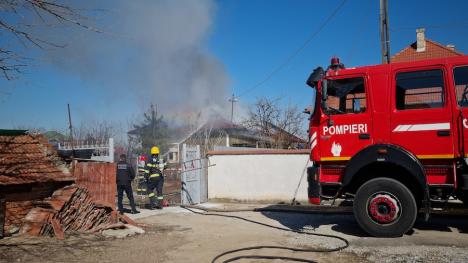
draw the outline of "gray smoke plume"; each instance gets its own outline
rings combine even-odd
[[[72,29],[68,28],[64,32],[66,48],[52,50],[48,54],[53,63],[68,72],[79,74],[84,80],[94,81],[114,95],[124,90],[130,90],[135,96],[136,104],[149,106],[150,102],[156,104],[161,113],[191,111],[195,112],[225,109],[229,80],[222,63],[207,50],[207,40],[210,35],[216,8],[213,0],[177,0],[137,1],[119,0],[117,1],[87,1],[83,6],[84,10],[103,10],[95,21],[91,21],[103,34],[76,28]]]

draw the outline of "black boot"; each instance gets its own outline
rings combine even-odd
[[[161,210],[162,208],[162,204],[161,200],[157,200],[156,205],[156,209],[157,209]]]

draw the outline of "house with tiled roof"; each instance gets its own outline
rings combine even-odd
[[[8,192],[7,186],[19,186],[23,185],[54,183],[60,182],[67,183],[74,181],[74,179],[66,166],[56,154],[56,152],[43,136],[27,134],[25,131],[0,130],[0,189],[3,194]],[[15,188],[20,190],[20,187]]]
[[[0,237],[4,233],[3,228],[20,227],[23,223],[24,217],[36,206],[35,201],[51,196],[54,191],[67,185],[74,183],[74,178],[68,169],[56,154],[56,152],[43,136],[39,135],[32,135],[23,130],[0,130]]]
[[[81,162],[74,161],[72,173],[58,155],[56,150],[43,135],[29,133],[25,130],[10,130],[0,129],[0,238],[18,233],[39,236],[54,236],[60,239],[64,238],[65,233],[84,232],[90,233],[121,222],[131,222],[127,217],[119,215],[113,208],[115,199],[115,165],[111,163],[87,162]]]
[[[463,56],[464,54],[456,50],[454,45],[449,44],[445,45],[441,44],[429,39],[425,35],[425,28],[420,28],[416,30],[416,41],[414,42],[397,53],[391,58],[391,63],[403,62],[407,62],[423,60],[436,58],[440,58],[458,56]]]

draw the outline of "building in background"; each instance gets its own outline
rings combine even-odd
[[[109,138],[107,141],[85,140],[74,140],[73,143],[70,141],[65,141],[59,142],[54,145],[58,152],[59,156],[66,160],[71,160],[71,156],[72,157],[81,161],[95,161],[113,163],[115,159],[115,155],[114,142],[113,138]]]
[[[167,158],[168,162],[175,163],[179,162],[181,147],[183,144],[194,145],[200,145],[202,154],[203,157],[209,150],[221,147],[228,148],[232,147],[241,148],[270,148],[271,144],[271,138],[261,136],[258,132],[248,129],[240,124],[236,124],[222,118],[218,118],[206,122],[198,128],[182,137],[174,140],[171,144],[167,153],[165,153],[165,158]]]
[[[420,28],[416,30],[416,41],[394,55],[391,59],[391,63],[403,62],[407,62],[423,60],[436,58],[440,58],[458,56],[463,56],[464,54],[456,50],[454,45],[449,44],[443,45],[425,37],[425,28]]]

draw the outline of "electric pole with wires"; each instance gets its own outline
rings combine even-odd
[[[389,64],[390,62],[390,42],[389,29],[388,8],[388,1],[386,0],[380,0],[380,19],[379,23],[380,29],[382,57],[382,63],[385,64]]]
[[[238,102],[238,99],[235,97],[234,92],[231,97],[228,101],[231,102],[231,123],[233,123],[234,113],[234,103]]]

